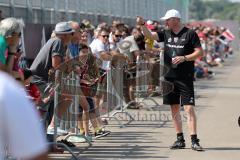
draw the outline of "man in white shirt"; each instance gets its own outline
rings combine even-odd
[[[109,52],[109,32],[107,30],[103,29],[102,28],[99,32],[99,36],[94,40],[93,41],[90,45],[91,50],[93,54],[96,58],[102,62],[101,66],[99,66],[101,69],[106,70],[109,68],[111,58],[111,54]]]
[[[17,84],[14,79],[5,73],[1,72],[0,73],[0,119],[0,160],[3,160],[6,155],[6,147],[8,152],[13,157],[18,159],[22,159],[43,160],[47,159],[47,144],[43,133],[43,129],[41,125],[39,116],[30,101],[26,98],[27,96],[24,90],[20,84]]]
[[[106,70],[110,69],[110,61],[112,58],[112,57],[109,51],[109,31],[105,29],[100,29],[99,33],[97,38],[93,40],[93,41],[90,45],[91,50],[93,54],[96,58],[99,65],[98,67],[100,68],[100,74],[101,76],[105,77]],[[100,108],[100,101],[104,99],[104,91],[106,91],[107,87],[107,85],[106,78],[104,78],[103,81],[98,83],[97,94],[96,92],[95,100],[96,108]]]
[[[122,31],[121,30],[116,28],[117,29],[113,29],[113,30],[110,34],[109,40],[110,46],[110,50],[114,50],[113,51],[118,49],[118,45],[122,40]]]

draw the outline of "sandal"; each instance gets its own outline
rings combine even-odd
[[[59,143],[63,143],[69,147],[76,147],[76,145],[71,142],[68,141],[64,139],[60,140],[62,141],[56,141]]]
[[[139,109],[143,106],[139,104],[140,103],[134,102],[130,104],[129,105],[127,108],[128,109]]]

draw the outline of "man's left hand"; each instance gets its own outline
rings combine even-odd
[[[173,64],[177,64],[177,65],[184,62],[185,61],[185,57],[183,56],[177,56],[173,58],[172,57],[172,62]]]

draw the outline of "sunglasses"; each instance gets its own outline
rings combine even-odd
[[[122,35],[115,35],[115,37],[120,37],[121,39]]]
[[[108,35],[101,35],[102,37],[107,38],[110,36]]]
[[[17,33],[15,32],[11,35],[14,36],[21,37],[21,32]]]
[[[22,81],[21,78],[16,78],[17,81]]]

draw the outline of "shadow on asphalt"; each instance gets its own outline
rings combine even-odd
[[[216,150],[229,151],[239,151],[240,149],[240,147],[215,147],[213,148],[205,148],[206,152],[208,150]]]
[[[159,156],[151,154],[151,153],[161,149],[163,147],[159,147],[154,144],[158,143],[162,143],[161,141],[157,141],[150,136],[148,135],[155,132],[139,132],[131,131],[127,133],[121,132],[117,132],[111,133],[108,137],[101,139],[97,140],[97,144],[92,146],[86,150],[81,150],[79,153],[79,158],[84,160],[105,159],[114,159],[118,160],[123,159],[157,159],[155,160],[162,159],[167,159],[170,157],[163,156]]]

